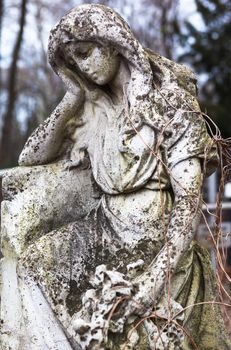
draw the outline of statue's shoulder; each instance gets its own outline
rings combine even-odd
[[[204,119],[200,112],[200,107],[197,100],[197,80],[193,71],[184,65],[179,64],[155,53],[150,50],[146,50],[152,67],[153,75],[158,74],[159,78],[159,84],[154,95],[155,108],[157,112],[162,117],[157,121],[157,125],[162,126],[165,131],[165,135],[162,144],[166,149],[171,150],[174,156],[178,157],[178,150],[174,152],[175,149],[185,147],[185,153],[188,148],[185,146],[190,139],[190,144],[195,141],[195,145],[202,145],[201,149],[205,148],[200,141],[199,138],[204,140],[207,139],[207,133]],[[175,144],[175,148],[171,147]],[[179,152],[183,153],[181,149]],[[191,151],[188,150],[189,155]]]
[[[197,96],[197,79],[195,74],[192,69],[191,69],[185,65],[177,63],[167,58],[156,53],[149,49],[145,50],[149,57],[149,59],[153,64],[158,66],[163,72],[168,71],[169,71],[174,75],[177,80],[178,85],[185,90],[195,97]]]

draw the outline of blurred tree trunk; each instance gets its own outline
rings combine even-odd
[[[160,54],[170,59],[172,59],[174,55],[175,47],[174,48],[176,30],[178,26],[178,6],[179,0],[144,0],[144,6],[148,11],[151,15],[146,23],[145,30],[145,38],[144,42],[146,46]]]
[[[177,25],[178,27],[177,12],[177,8],[178,0],[168,0],[164,1],[160,1],[159,4],[159,8],[161,12],[160,17],[160,27],[161,41],[163,46],[163,50],[162,54],[168,58],[171,59],[173,58],[174,40],[175,36],[175,30]]]
[[[20,10],[19,29],[13,50],[12,57],[12,62],[9,70],[8,96],[7,104],[5,113],[3,117],[2,135],[1,139],[0,150],[0,167],[4,168],[11,165],[11,158],[9,154],[10,146],[13,137],[12,133],[14,120],[14,111],[17,97],[16,88],[18,68],[18,63],[20,52],[21,47],[23,39],[23,35],[26,19],[26,10],[27,0],[22,0],[21,3]]]
[[[0,0],[0,41],[1,39],[2,25],[3,16],[4,8],[4,4],[3,0]]]
[[[0,0],[0,45],[1,47],[2,33],[2,27],[3,21],[4,5],[4,1],[2,0]],[[0,91],[2,87],[2,75],[1,64],[0,66]],[[1,55],[1,51],[0,53],[0,63],[2,59]]]

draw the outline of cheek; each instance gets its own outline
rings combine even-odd
[[[92,57],[92,70],[102,74],[103,72],[108,71],[108,69],[110,65],[108,57],[107,57],[99,50],[95,50],[94,56],[93,54]]]
[[[104,78],[106,82],[109,82],[114,76],[117,70],[118,70],[118,66],[119,66],[117,57],[109,57],[103,56],[101,55],[96,58],[93,65],[94,65],[94,71],[98,73],[99,76],[100,74],[103,80]]]
[[[76,60],[76,63],[79,68],[83,73],[88,73],[89,71],[90,66],[91,68],[91,62],[89,62],[89,59],[85,59],[87,60]]]
[[[97,72],[106,78],[111,78],[114,74],[116,70],[118,67],[118,56],[112,56],[111,54],[111,50],[107,47],[96,48],[93,53],[92,58],[92,65],[94,66],[94,70],[93,71]]]

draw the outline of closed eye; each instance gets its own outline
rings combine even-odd
[[[85,52],[78,52],[80,51],[75,52],[75,55],[79,58],[84,60],[88,58],[90,54],[90,50],[89,50]]]

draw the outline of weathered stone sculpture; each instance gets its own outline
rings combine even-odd
[[[204,177],[215,169],[217,159],[216,148],[208,135],[196,98],[195,77],[190,70],[142,48],[123,19],[108,7],[97,5],[81,5],[63,17],[51,32],[49,44],[49,60],[52,67],[66,85],[67,91],[63,99],[49,118],[39,126],[28,140],[20,156],[19,167],[8,172],[4,179],[4,200],[2,204],[2,273],[1,308],[2,328],[1,343],[4,350],[138,349],[174,350],[179,349],[222,350],[231,349],[215,299],[214,281],[207,252],[193,240],[201,209],[201,189]]]

